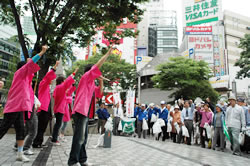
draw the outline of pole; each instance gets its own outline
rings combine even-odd
[[[138,73],[138,103],[140,103],[141,97],[141,77]]]

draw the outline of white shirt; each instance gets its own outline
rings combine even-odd
[[[114,112],[114,117],[123,117],[123,112],[122,108],[118,107],[120,108],[115,107],[113,108]]]

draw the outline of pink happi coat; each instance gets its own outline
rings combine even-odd
[[[18,112],[27,111],[32,111],[32,109],[34,102],[34,93],[33,91],[33,96],[31,96],[33,90],[31,86],[31,78],[32,74],[33,74],[40,70],[40,68],[37,64],[32,61],[34,60],[30,60],[30,61],[15,72],[13,79],[12,84],[8,93],[8,97],[7,102],[4,109],[4,113]],[[33,105],[32,103],[33,100]]]
[[[66,101],[67,101],[66,98],[66,92],[67,90],[75,81],[71,75],[64,81],[64,82],[59,85],[57,85],[54,91],[53,96],[55,101],[54,106],[54,113],[59,113],[63,114],[65,113]]]
[[[77,89],[76,94],[73,111],[72,114],[74,114],[77,112],[87,117],[90,117],[89,110],[91,102],[94,92],[95,92],[96,96],[96,97],[101,96],[99,87],[99,92],[97,92],[97,88],[98,89],[95,85],[95,79],[101,76],[102,74],[98,67],[95,64],[91,69],[82,76]],[[95,103],[91,104],[94,105]]]
[[[72,96],[73,92],[77,89],[76,88],[75,86],[71,86],[68,90],[66,94],[66,102],[65,113],[63,118],[63,122],[67,122],[70,121],[71,117],[70,109],[69,108],[71,105],[73,99]]]
[[[41,103],[41,105],[37,112],[40,112],[42,110],[47,112],[48,110],[48,109],[50,102],[51,97],[50,94],[50,85],[51,81],[55,79],[56,78],[56,74],[54,70],[52,68],[44,77],[40,83],[39,86],[38,94],[38,98]]]

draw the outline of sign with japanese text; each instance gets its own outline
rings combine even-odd
[[[185,30],[186,34],[189,35],[211,35],[212,33],[212,26],[187,26]]]
[[[133,117],[134,115],[134,109],[135,95],[135,91],[131,89],[130,88],[127,92],[126,101],[126,113],[127,117]]]
[[[206,23],[220,20],[222,16],[222,8],[221,3],[222,5],[222,0],[183,0],[183,7],[184,15],[183,22],[184,20],[184,25],[189,26],[202,24]]]
[[[217,76],[221,76],[226,75],[227,71],[226,70],[226,58],[224,52],[225,47],[224,30],[223,26],[214,26],[213,31],[213,44],[214,64],[214,75]]]
[[[208,63],[211,64],[213,64],[213,42],[212,35],[189,35],[188,38],[188,47],[189,49],[194,48],[194,59],[197,60],[203,60]]]

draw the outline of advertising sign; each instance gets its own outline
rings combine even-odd
[[[224,75],[226,76],[214,77],[210,78],[209,81],[213,88],[229,88],[229,77],[230,79],[229,75]]]
[[[211,64],[215,63],[214,62],[213,57],[213,42],[212,35],[189,35],[188,38],[188,47],[189,49],[194,48],[194,59],[197,60],[203,60],[208,63]]]
[[[212,26],[187,26],[185,30],[187,35],[212,35]]]
[[[184,25],[189,26],[202,24],[215,21],[222,19],[222,0],[183,0],[183,10],[184,12],[183,17]]]
[[[133,117],[134,115],[134,107],[135,95],[135,91],[130,89],[129,89],[127,93],[126,102],[126,113],[127,117]]]

